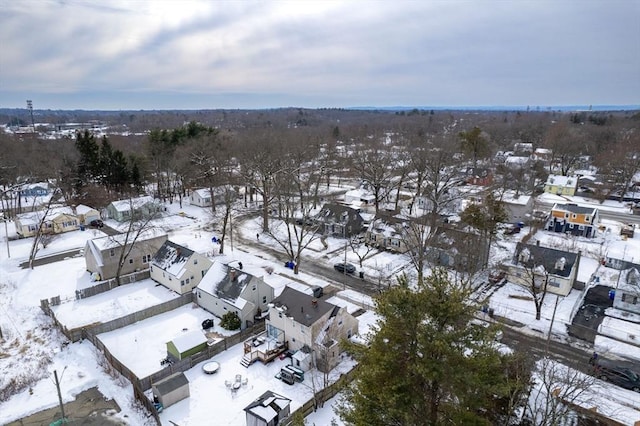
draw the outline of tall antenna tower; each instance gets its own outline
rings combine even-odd
[[[35,133],[35,126],[33,112],[33,105],[32,100],[28,100],[26,101],[27,105],[27,108],[30,112],[30,114],[32,125],[33,132]]]

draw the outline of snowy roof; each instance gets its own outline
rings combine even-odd
[[[152,260],[152,264],[174,276],[179,278],[185,271],[185,267],[190,258],[194,253],[194,251],[167,240],[166,240],[154,256]]]
[[[93,239],[88,241],[87,243],[91,243],[100,251],[107,249],[119,247],[126,243],[131,244],[135,236],[135,232],[133,232],[127,237],[127,233],[112,235],[114,236],[107,236]],[[141,232],[136,239],[135,244],[151,240],[158,237],[167,237],[165,233],[161,233],[153,229],[149,229]]]
[[[567,186],[574,187],[577,185],[577,178],[574,176],[551,175],[550,175],[549,175],[546,182],[547,185]]]
[[[551,210],[560,210],[578,214],[589,214],[593,215],[597,212],[597,208],[593,207],[588,207],[580,206],[576,204],[560,204],[556,203]]]
[[[224,299],[232,303],[241,310],[247,302],[239,296],[252,279],[256,279],[254,276],[238,268],[219,262],[215,262],[202,279],[197,288],[221,299]]]
[[[515,191],[505,191],[502,196],[501,201],[508,204],[527,205],[532,197],[528,195],[519,194],[517,198],[515,196]]]
[[[193,191],[193,192],[197,194],[202,198],[206,198],[210,197],[211,192],[210,189],[206,188],[201,188]]]
[[[75,216],[71,208],[69,207],[55,207],[57,208],[52,208],[47,211],[39,211],[24,213],[17,215],[17,217],[20,221],[22,225],[34,224],[38,224],[42,219],[44,214],[46,213],[46,220],[50,221],[61,215],[66,215]]]
[[[98,211],[97,210],[91,207],[82,204],[78,204],[75,209],[77,214],[85,214],[89,212],[96,211]]]
[[[266,392],[243,409],[244,411],[252,414],[268,423],[273,419],[278,416],[278,413],[284,409],[290,404],[291,400],[283,396],[276,394],[271,391],[266,391]]]
[[[371,192],[361,188],[356,189],[350,190],[345,193],[345,200],[349,197],[353,198],[357,198],[365,200],[375,200],[375,195],[371,193]]]
[[[528,162],[529,161],[529,157],[517,156],[510,156],[506,158],[505,163],[508,164],[523,164]]]
[[[160,396],[169,394],[175,390],[189,384],[187,377],[185,376],[183,372],[177,372],[163,379],[158,382],[153,384]]]
[[[146,204],[155,202],[151,196],[143,196],[137,198],[129,199],[114,201],[111,204],[116,210],[122,212],[129,211],[133,208],[134,210],[139,208]]]
[[[176,337],[172,341],[177,350],[182,353],[191,349],[197,346],[207,342],[207,337],[199,330],[193,330],[195,331],[186,332]]]
[[[560,250],[534,245],[518,243],[516,247],[515,263],[520,263],[532,267],[542,267],[551,274],[564,277],[569,277],[577,259],[577,254]],[[521,252],[526,253],[526,256],[520,256]]]

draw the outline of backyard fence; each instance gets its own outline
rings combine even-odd
[[[119,287],[115,278],[114,278],[101,282],[98,284],[90,287],[75,291],[75,296],[77,300],[82,299],[106,292],[115,288]],[[148,268],[144,270],[120,276],[120,285],[125,285],[135,283],[135,282],[150,278],[150,272]]]

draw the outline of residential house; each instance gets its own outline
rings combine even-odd
[[[535,279],[536,287],[542,288],[547,277],[547,292],[563,296],[567,296],[576,283],[577,272],[579,267],[580,252],[574,253],[540,246],[538,241],[536,245],[517,243],[516,250],[511,264],[502,265],[507,269],[507,279],[514,283],[530,288],[532,279]]]
[[[211,193],[210,189],[206,188],[200,188],[202,189],[197,189],[191,192],[189,196],[189,201],[191,205],[202,207],[210,207],[212,204],[212,200]]]
[[[576,236],[589,237],[594,237],[600,222],[598,209],[593,207],[583,207],[576,204],[555,204],[552,209],[546,224],[545,230],[556,232],[568,233]]]
[[[533,197],[529,195],[521,194],[514,191],[510,190],[504,192],[501,196],[501,200],[508,216],[508,221],[513,223],[522,222],[527,222],[531,220],[533,211]]]
[[[532,143],[528,143],[517,141],[518,142],[514,142],[514,148],[513,150],[516,155],[529,155],[533,153],[533,145]]]
[[[348,204],[362,206],[375,205],[375,195],[369,191],[363,188],[358,188],[351,190],[347,191],[344,196],[344,200],[345,204]]]
[[[39,183],[26,184],[22,185],[19,191],[21,196],[26,197],[41,197],[49,195],[51,188],[48,182],[37,182]]]
[[[204,256],[190,249],[175,243],[167,239],[153,257],[150,266],[150,277],[155,281],[180,294],[184,294],[192,291],[200,282],[212,264],[210,260]]]
[[[551,149],[543,148],[536,148],[532,155],[535,162],[540,162],[546,166],[550,164],[553,157],[553,153]]]
[[[78,219],[74,214],[71,208],[67,207],[58,207],[45,210],[20,214],[16,216],[15,221],[16,232],[19,236],[24,238],[36,235],[38,227],[41,226],[43,234],[58,234],[71,231],[76,231],[79,227],[79,223]]]
[[[89,225],[92,221],[102,219],[99,211],[86,205],[80,204],[75,207],[74,210],[80,224],[83,225]]]
[[[228,191],[232,191],[233,195],[232,195],[234,199],[237,195],[233,190],[226,187],[214,187],[213,190],[213,198],[211,195],[211,190],[208,188],[203,188],[192,191],[188,198],[191,205],[202,207],[210,207],[215,202],[216,205],[223,205],[225,202],[225,197]]]
[[[530,165],[531,161],[530,156],[520,156],[513,155],[506,157],[504,163],[506,167],[512,170],[517,169],[528,169]]]
[[[489,248],[487,240],[481,236],[469,230],[455,228],[448,226],[438,226],[426,250],[427,260],[435,265],[449,267],[459,271],[467,271],[465,272],[477,271],[485,267],[487,263],[489,254]]]
[[[189,382],[184,373],[182,372],[177,372],[155,383],[152,383],[152,391],[154,398],[154,402],[161,404],[161,408],[166,408],[190,396],[189,386]]]
[[[290,406],[291,400],[283,396],[270,391],[267,391],[243,409],[246,414],[246,426],[277,426],[284,423],[282,422],[290,416]]]
[[[619,272],[624,278],[618,285],[615,291],[615,296],[613,302],[613,307],[619,309],[640,315],[640,266]]]
[[[363,231],[364,223],[364,219],[358,209],[336,204],[325,204],[315,218],[320,225],[319,230],[322,234],[343,237],[350,237],[358,234]]]
[[[168,238],[166,234],[159,235],[150,230],[141,232],[134,241],[135,235],[120,234],[88,240],[85,246],[84,253],[87,271],[95,275],[98,280],[107,280],[115,277],[118,269],[118,265],[122,251],[126,254],[120,273],[121,276],[140,270],[148,269],[153,256]]]
[[[284,340],[291,352],[302,351],[311,355],[319,371],[328,372],[339,363],[341,350],[340,340],[349,338],[358,333],[358,320],[347,312],[346,308],[335,305],[324,299],[319,299],[289,287],[285,287],[283,291],[269,306],[269,314],[266,333],[268,337],[276,337]],[[300,361],[299,367],[306,365],[304,361]]]
[[[143,196],[136,198],[128,199],[111,202],[107,207],[107,213],[109,217],[119,222],[125,222],[132,219],[144,218],[148,218],[156,215],[164,209],[162,205],[150,196]]]
[[[261,276],[256,276],[263,271],[257,268],[244,268],[241,262],[233,262],[226,264],[214,262],[195,289],[197,304],[221,319],[227,312],[235,312],[241,320],[241,328],[243,329],[253,324],[256,319],[262,312],[267,310],[268,304],[274,299],[274,288],[266,283]]]
[[[490,168],[476,167],[467,169],[466,178],[465,182],[470,185],[487,186],[492,185],[494,180],[493,172]]]
[[[393,215],[379,212],[366,230],[364,240],[367,245],[394,252],[401,253],[407,252],[408,248],[406,244],[406,236],[404,230],[408,223],[409,219],[401,215]]]
[[[574,176],[568,176],[556,175],[550,174],[547,179],[544,185],[544,192],[557,195],[566,196],[571,196],[575,195],[577,188],[578,182],[578,178]]]

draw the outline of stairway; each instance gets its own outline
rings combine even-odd
[[[241,358],[240,364],[246,368],[247,368],[252,364],[254,360],[252,360],[250,354],[245,354],[242,359]]]

